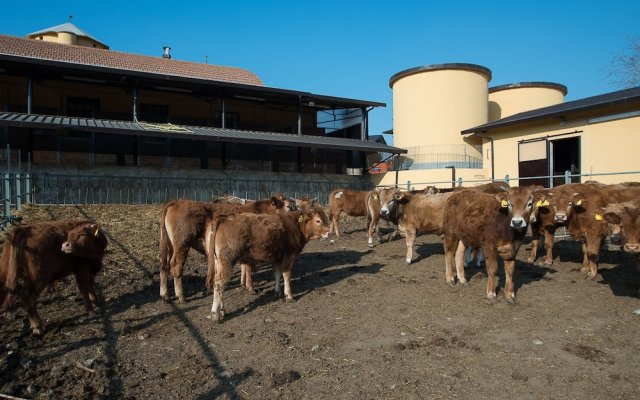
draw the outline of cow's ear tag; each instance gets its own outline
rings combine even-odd
[[[601,214],[595,213],[595,220],[600,221],[604,220],[603,219],[603,216]]]
[[[540,207],[542,204],[542,200],[538,200],[535,205],[537,206],[535,207]]]
[[[576,203],[577,206],[580,206],[582,203],[582,199],[579,199]]]
[[[508,205],[508,201],[503,199],[501,202],[501,207],[504,208],[508,208],[509,204]]]
[[[301,223],[305,221],[306,219],[307,218],[303,215],[300,215],[298,219],[298,222]]]
[[[549,206],[549,202],[546,200],[544,200],[541,204],[541,206]]]
[[[91,226],[91,228],[95,228],[94,234],[93,232],[94,237],[98,237],[99,235],[99,226],[95,224]]]
[[[372,197],[373,199],[377,200],[378,198],[378,196],[374,194]]]

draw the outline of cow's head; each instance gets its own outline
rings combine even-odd
[[[559,225],[566,225],[573,214],[584,212],[586,209],[587,201],[586,197],[580,193],[563,190],[553,191],[552,203],[551,203],[555,210],[554,220],[554,224]]]
[[[533,205],[533,198],[536,188],[529,186],[524,186],[520,187],[514,187],[505,192],[500,193],[495,195],[497,200],[500,202],[500,211],[510,217],[510,227],[516,230],[521,231],[526,229],[530,216]]]
[[[318,201],[318,198],[304,197],[303,198],[299,198],[295,199],[295,204],[296,210],[307,212],[311,210],[312,208],[317,207],[321,207],[321,205]]]
[[[541,220],[544,215],[555,214],[555,209],[553,206],[553,195],[549,190],[545,189],[540,189],[535,192],[533,198],[533,204],[529,220],[533,224],[534,224]]]
[[[638,203],[627,202],[627,203],[610,204],[603,210],[602,214],[594,213],[594,218],[606,221],[609,227],[611,235],[611,243],[623,245],[624,251],[631,253],[640,253],[640,211]]]
[[[302,230],[307,238],[307,239],[326,238],[328,237],[330,232],[329,221],[324,211],[321,207],[316,206],[307,212],[300,212],[298,219],[298,223],[302,225]]]
[[[380,189],[380,214],[382,218],[393,221],[395,218],[399,202],[404,199],[404,194],[395,188],[387,188],[383,189]]]
[[[68,254],[83,258],[101,258],[107,245],[107,240],[104,234],[101,230],[98,224],[85,223],[73,229],[68,233],[66,241],[62,244],[61,251]]]

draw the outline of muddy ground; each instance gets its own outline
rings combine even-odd
[[[271,271],[262,268],[256,275],[257,296],[241,290],[236,273],[225,293],[226,318],[220,325],[208,318],[212,297],[204,291],[205,264],[202,255],[191,252],[186,271],[187,304],[165,303],[159,299],[158,258],[158,205],[140,206],[25,207],[21,213],[27,222],[68,218],[86,218],[101,222],[110,241],[104,268],[96,282],[105,304],[103,315],[86,315],[73,280],[62,280],[55,291],[42,295],[39,309],[46,325],[43,339],[30,337],[24,309],[2,320],[0,328],[0,393],[25,398],[206,399],[210,398],[281,399],[339,398],[344,399],[637,399],[640,392],[640,319],[640,300],[634,296],[640,278],[632,259],[612,245],[602,255],[597,282],[584,281],[577,268],[581,259],[580,243],[572,241],[557,242],[555,263],[552,268],[527,264],[524,246],[520,251],[515,276],[518,304],[512,307],[502,297],[495,305],[485,301],[486,275],[484,269],[468,268],[469,287],[450,287],[445,283],[443,252],[440,237],[428,235],[417,238],[414,264],[406,266],[404,238],[367,248],[363,218],[343,219],[342,230],[348,232],[334,241],[311,241],[295,263],[292,285],[295,303],[272,299],[273,281]]]

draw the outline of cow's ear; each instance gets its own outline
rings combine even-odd
[[[403,192],[398,191],[395,196],[398,201],[403,201],[401,200],[405,199],[405,193]]]
[[[602,216],[606,222],[613,224],[620,224],[621,220],[620,216],[617,212],[609,211],[602,214]]]
[[[499,193],[495,195],[495,197],[500,204],[501,208],[509,208],[508,193]]]
[[[99,228],[100,228],[98,224],[92,224],[90,227],[90,231],[91,231],[93,236],[96,237],[98,237],[100,233]]]
[[[573,198],[572,204],[575,208],[584,210],[585,209],[586,209],[587,204],[587,200],[582,194],[578,193],[574,193]]]

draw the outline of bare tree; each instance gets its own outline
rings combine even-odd
[[[627,39],[628,45],[624,50],[614,55],[610,64],[609,74],[609,79],[611,83],[622,88],[628,88],[640,86],[640,37],[628,37]]]

